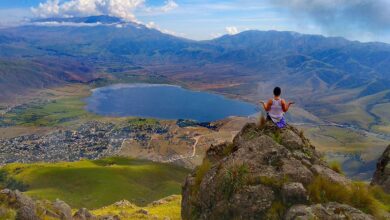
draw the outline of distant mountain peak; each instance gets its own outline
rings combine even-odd
[[[31,21],[34,23],[47,23],[51,22],[64,23],[74,23],[95,24],[114,24],[127,23],[131,23],[126,21],[125,21],[121,18],[105,15],[96,15],[98,16],[78,17],[71,17],[65,18],[57,17],[51,18],[35,19]]]

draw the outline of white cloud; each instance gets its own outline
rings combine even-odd
[[[338,33],[354,32],[364,30],[368,30],[373,33],[381,33],[384,31],[390,31],[390,0],[292,0],[268,0],[273,4],[283,7],[289,10],[294,17],[305,22],[307,20],[314,22],[325,30]]]
[[[171,0],[168,0],[164,3],[166,4],[159,9],[163,12],[167,12],[172,10],[178,7],[178,5],[175,1]]]
[[[35,16],[44,18],[51,17],[74,17],[81,16],[102,15],[106,15],[118,17],[125,19],[130,21],[137,22],[136,16],[134,15],[134,11],[138,9],[142,9],[146,10],[166,12],[173,9],[179,7],[174,0],[167,0],[163,6],[155,8],[145,7],[145,0],[69,0],[65,1],[53,0],[48,0],[44,3],[40,3],[39,6],[35,7],[31,9]]]
[[[210,35],[212,39],[218,38],[224,35],[220,33],[213,33],[211,34]]]
[[[227,27],[225,28],[228,34],[233,35],[240,33],[239,32],[238,28],[234,26],[229,26],[231,27]]]
[[[146,22],[145,26],[150,29],[155,29],[163,33],[175,36],[181,37],[185,37],[187,35],[183,33],[178,33],[170,30],[159,27],[154,21],[151,21],[147,23]]]

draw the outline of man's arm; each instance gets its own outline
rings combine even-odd
[[[293,102],[288,102],[290,103],[286,104],[285,100],[282,100],[281,102],[282,106],[282,110],[285,112],[287,112],[289,109],[291,105],[296,104]]]
[[[263,106],[264,110],[268,112],[270,109],[272,105],[272,100],[271,99],[267,101],[269,102],[265,103],[264,101],[260,101],[260,102]]]

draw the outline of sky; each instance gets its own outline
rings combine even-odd
[[[127,20],[141,23],[164,32],[191,39],[202,40],[215,38],[227,34],[235,34],[248,30],[269,30],[292,31],[308,34],[321,34],[327,36],[340,36],[351,40],[368,41],[377,41],[390,43],[390,0],[0,0],[0,26],[16,25],[29,19],[40,17],[62,17],[83,16],[103,14],[120,17]]]

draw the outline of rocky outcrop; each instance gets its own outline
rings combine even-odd
[[[14,191],[7,189],[5,189],[0,192],[2,199],[5,199],[10,207],[16,209],[16,219],[21,220],[39,220],[39,217],[38,217],[36,204],[31,198],[26,196],[20,192],[18,190]]]
[[[0,219],[33,220],[99,220],[144,219],[180,219],[180,205],[181,197],[178,195],[174,195],[152,202],[146,206],[140,207],[126,200],[122,200],[110,205],[91,211],[85,208],[81,208],[75,211],[65,202],[58,199],[53,202],[46,200],[35,200],[20,192],[6,189],[0,191]]]
[[[376,171],[375,171],[371,184],[373,185],[377,185],[381,186],[384,190],[385,192],[390,193],[390,145],[389,145],[384,152],[380,158],[378,159]]]
[[[290,208],[288,212],[286,213],[285,218],[287,220],[293,220],[297,219],[301,220],[322,219],[333,220],[340,219],[344,219],[363,220],[374,219],[372,216],[365,214],[361,211],[350,206],[332,202],[325,204],[318,204],[309,206],[303,205],[296,205]]]
[[[342,175],[329,168],[303,133],[291,126],[284,129],[280,129],[268,122],[261,126],[254,124],[247,124],[238,135],[234,138],[233,142],[210,147],[206,154],[203,164],[187,177],[182,189],[182,216],[183,220],[197,219],[302,219],[346,219],[371,219],[372,217],[347,205],[334,203],[324,204],[313,204],[308,192],[308,188],[317,177],[346,188],[352,182]]]
[[[18,190],[12,191],[14,190],[5,189],[0,191],[0,219],[9,219],[9,213],[12,212],[16,213],[15,220],[38,220],[47,219],[70,220],[108,220],[110,219],[115,220],[120,219],[116,216],[109,215],[105,216],[95,216],[88,211],[86,208],[79,209],[73,216],[71,207],[63,201],[57,199],[56,201],[52,202],[46,200],[42,201],[38,200],[36,201],[20,192]]]

